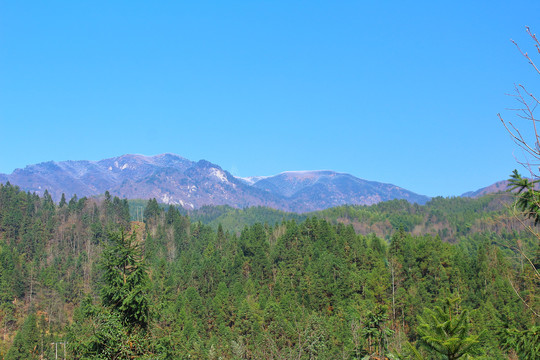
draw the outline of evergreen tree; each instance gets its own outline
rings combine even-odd
[[[510,350],[510,349],[514,350],[519,357],[520,360],[534,360],[540,358],[540,326],[534,326],[529,329],[524,331],[510,330],[506,329],[503,334],[505,341],[503,344],[503,348]]]
[[[36,314],[30,314],[25,320],[23,325],[16,335],[12,346],[6,356],[6,360],[23,360],[38,359],[39,349],[38,350],[39,336],[39,332],[37,326]]]
[[[155,222],[155,218],[161,213],[161,210],[157,201],[155,198],[149,200],[144,211],[144,220],[151,223]]]
[[[105,249],[102,256],[103,282],[101,293],[103,305],[109,308],[114,312],[119,314],[124,325],[131,329],[137,327],[143,329],[147,329],[149,322],[149,305],[147,294],[148,277],[140,246],[136,241],[135,232],[128,236],[123,231],[119,233],[114,233],[110,235],[110,244]]]
[[[59,203],[59,207],[61,208],[65,206],[66,206],[67,202],[66,203],[66,198],[64,193],[62,193],[60,202]]]
[[[109,234],[110,243],[105,247],[102,256],[101,262],[102,272],[101,305],[94,305],[91,298],[87,298],[81,305],[76,314],[77,320],[72,326],[70,333],[70,349],[76,359],[132,359],[151,355],[153,346],[150,342],[150,335],[147,330],[150,322],[150,306],[148,296],[148,277],[145,264],[140,247],[136,241],[135,232],[128,236],[123,232]]]
[[[482,343],[479,335],[472,335],[471,330],[469,316],[467,310],[459,311],[459,304],[461,300],[458,298],[447,298],[443,307],[437,307],[433,310],[427,309],[424,316],[419,318],[419,325],[417,330],[421,345],[429,351],[433,353],[442,355],[449,360],[455,360],[467,355],[476,355],[480,353]]]

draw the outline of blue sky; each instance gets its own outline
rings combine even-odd
[[[522,83],[540,91],[539,78],[510,42],[511,37],[532,53],[534,49],[524,30],[526,25],[540,33],[540,1],[196,1],[0,1],[0,173],[8,173],[25,165],[51,160],[97,160],[129,153],[152,155],[171,151],[192,160],[206,159],[239,176],[269,175],[288,170],[327,169],[350,173],[365,179],[392,183],[422,194],[452,196],[505,179],[517,165],[514,157],[522,157],[497,118],[497,112],[514,121],[513,100],[504,94],[511,92],[515,83]]]

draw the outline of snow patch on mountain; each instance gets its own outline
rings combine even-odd
[[[0,174],[0,184],[9,181],[27,191],[43,194],[46,188],[55,201],[59,201],[62,194],[84,196],[98,196],[106,191],[122,198],[139,199],[157,198],[162,203],[180,205],[186,208],[198,208],[205,205],[227,205],[239,207],[258,206],[266,206],[288,211],[307,212],[344,204],[370,204],[381,201],[398,198],[406,199],[412,202],[425,203],[429,198],[412,193],[393,185],[366,181],[347,174],[324,170],[289,171],[273,176],[234,177],[217,165],[205,160],[194,162],[173,154],[163,154],[154,156],[134,155],[127,155],[96,161],[73,161],[49,162],[28,166],[23,169],[17,169],[10,175]]]
[[[227,178],[224,172],[223,171],[216,168],[212,168],[211,171],[211,175],[215,176],[217,178],[221,181],[224,182],[228,182]]]
[[[235,176],[235,178],[246,184],[251,186],[252,185],[259,181],[267,178],[272,176],[257,176],[245,177],[241,177]]]

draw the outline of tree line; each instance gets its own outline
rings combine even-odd
[[[463,358],[467,356],[489,359],[515,357],[532,360],[538,353],[538,284],[527,265],[507,243],[519,240],[539,264],[538,245],[529,235],[506,228],[469,231],[450,244],[437,234],[418,234],[399,222],[389,237],[358,233],[353,226],[314,216],[268,224],[257,222],[238,231],[202,224],[174,207],[163,208],[153,199],[144,209],[144,222],[130,222],[129,202],[107,194],[101,199],[75,198],[55,204],[47,193],[41,198],[8,184],[0,186],[0,352],[5,359],[53,358],[53,343],[64,342],[69,359],[180,359],[184,358],[227,359],[343,359],[381,358],[408,359]],[[452,218],[452,212],[440,206],[441,217]],[[399,202],[378,205],[393,207],[406,206]]]

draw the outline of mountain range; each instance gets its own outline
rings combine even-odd
[[[413,203],[425,204],[430,197],[417,194],[394,185],[361,179],[349,174],[325,170],[315,171],[287,171],[274,176],[257,176],[245,178],[235,177],[219,166],[204,160],[195,162],[174,154],[165,154],[149,156],[127,154],[117,157],[96,161],[53,161],[27,166],[23,169],[17,169],[11,174],[0,174],[0,183],[10,182],[24,190],[42,195],[47,190],[55,201],[59,201],[63,192],[68,198],[75,194],[79,197],[87,197],[98,196],[108,191],[113,195],[129,199],[145,199],[156,198],[159,202],[178,205],[188,209],[198,208],[204,205],[228,205],[240,208],[255,206],[264,206],[292,212],[309,212],[346,204],[369,205],[393,199],[405,199]]]

